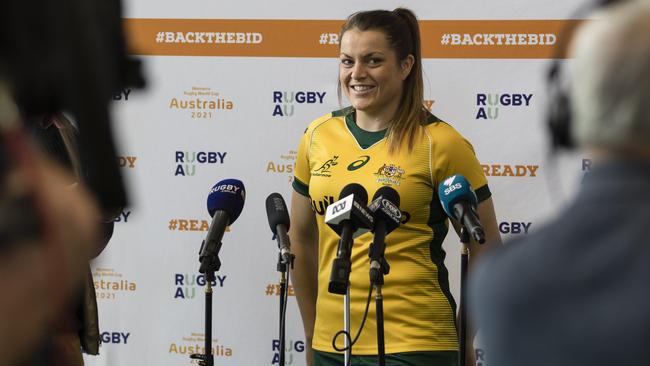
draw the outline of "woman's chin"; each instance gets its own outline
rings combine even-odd
[[[371,104],[365,101],[352,101],[351,104],[354,109],[358,111],[366,111],[370,108]]]

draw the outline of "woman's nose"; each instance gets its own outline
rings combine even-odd
[[[352,72],[351,75],[352,79],[357,79],[355,80],[363,79],[366,75],[366,70],[364,65],[360,62],[356,62],[352,68]]]

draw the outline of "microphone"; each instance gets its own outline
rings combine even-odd
[[[290,227],[290,220],[286,204],[282,196],[278,193],[271,193],[266,200],[266,209],[268,221],[272,232],[276,237],[280,251],[281,260],[283,264],[291,264],[290,240],[287,234]]]
[[[342,190],[339,196],[339,200],[328,206],[326,210],[325,223],[341,237],[345,228],[351,231],[352,237],[355,238],[367,232],[372,228],[373,222],[373,217],[368,211],[366,206],[367,202],[367,192],[363,186],[355,183],[352,183],[345,186]]]
[[[207,200],[208,213],[212,216],[212,221],[209,227],[208,232],[201,247],[199,259],[201,263],[199,272],[204,273],[219,270],[221,264],[218,255],[222,244],[221,240],[224,234],[226,227],[232,224],[240,215],[244,205],[245,197],[245,189],[243,184],[240,180],[234,179],[225,179],[215,184],[210,191]]]
[[[374,219],[366,207],[367,201],[367,192],[360,184],[352,183],[344,187],[339,196],[339,201],[335,202],[327,207],[325,221],[340,237],[337,253],[337,257],[333,262],[328,289],[329,293],[343,294],[347,293],[351,263],[350,259],[352,246],[354,238],[368,231],[373,227]]]
[[[477,199],[475,194],[466,178],[458,174],[447,178],[439,187],[438,192],[441,205],[448,217],[458,220],[465,228],[476,242],[482,245],[485,241],[485,232],[478,218],[476,210],[477,203]]]
[[[373,214],[374,220],[373,232],[374,232],[373,242],[370,247],[369,256],[371,260],[370,269],[370,278],[373,283],[382,284],[382,278],[379,274],[388,274],[391,268],[384,258],[385,246],[385,236],[396,229],[401,223],[402,214],[399,208],[400,202],[400,197],[397,191],[388,186],[382,186],[375,194],[371,203],[368,207]]]

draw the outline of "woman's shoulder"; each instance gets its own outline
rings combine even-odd
[[[426,118],[422,125],[426,134],[434,141],[453,141],[459,139],[463,139],[462,135],[452,126],[452,124],[434,115],[429,112],[427,112]]]
[[[345,121],[345,117],[353,111],[352,107],[348,107],[330,112],[319,117],[311,121],[306,128],[305,132],[312,131],[328,123]]]

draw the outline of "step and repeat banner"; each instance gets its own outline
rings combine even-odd
[[[276,244],[267,223],[264,201],[271,192],[279,192],[289,201],[298,142],[309,121],[348,104],[336,96],[339,30],[346,16],[358,10],[407,6],[419,16],[422,38],[426,107],[472,141],[490,184],[503,239],[527,236],[569,200],[590,161],[580,154],[550,156],[545,126],[546,94],[545,74],[552,58],[559,58],[576,21],[568,18],[579,1],[551,5],[544,1],[463,2],[462,6],[439,2],[393,1],[268,2],[261,0],[228,3],[194,1],[161,3],[142,0],[125,4],[125,25],[132,54],[142,58],[149,87],[144,90],[125,89],[114,95],[113,118],[120,163],[132,202],[116,220],[114,239],[92,265],[99,306],[102,337],[101,356],[86,356],[88,366],[179,365],[197,364],[188,355],[204,351],[204,276],[199,274],[198,252],[210,222],[205,202],[210,188],[221,179],[236,178],[244,182],[247,194],[243,213],[225,234],[220,255],[223,264],[214,283],[212,347],[216,366],[275,365],[279,363],[278,321],[279,293]],[[291,285],[287,313],[287,365],[304,365],[305,342],[299,313]],[[458,301],[460,256],[457,236],[451,231],[445,242],[452,292]],[[477,342],[479,364],[487,365],[486,356]]]

